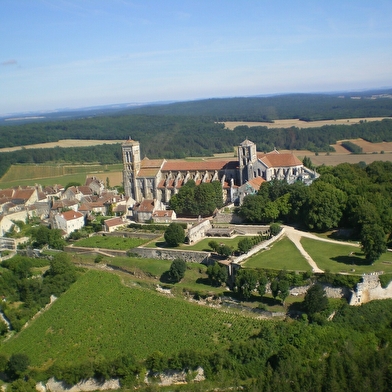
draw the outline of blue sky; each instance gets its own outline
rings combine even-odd
[[[143,102],[295,92],[316,92],[366,89],[392,86],[392,0],[274,0],[194,0],[0,0],[0,115],[17,112],[129,102]]]

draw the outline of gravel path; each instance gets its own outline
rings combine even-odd
[[[310,233],[298,230],[292,227],[288,226],[284,226],[286,236],[293,242],[302,255],[307,261],[312,268],[312,271],[316,273],[323,273],[324,271],[319,268],[315,262],[303,247],[300,241],[301,237],[304,237],[320,241],[333,243],[342,245],[353,246],[359,247],[361,245],[353,243],[349,243],[333,240],[322,238]]]

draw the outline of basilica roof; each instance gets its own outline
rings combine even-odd
[[[293,154],[289,153],[269,153],[267,154],[261,153],[258,154],[258,159],[265,164],[268,168],[275,167],[284,167],[301,166],[302,162]]]
[[[207,171],[229,169],[233,169],[238,167],[238,161],[226,160],[210,160],[196,161],[176,160],[172,160],[164,163],[161,171]]]

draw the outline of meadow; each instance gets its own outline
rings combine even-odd
[[[169,355],[182,350],[206,350],[226,347],[230,342],[246,340],[260,331],[265,322],[251,317],[198,305],[176,298],[172,298],[137,286],[127,287],[122,285],[118,276],[106,272],[88,271],[65,293],[44,313],[29,323],[29,326],[3,344],[0,352],[9,355],[16,352],[26,354],[30,357],[32,366],[43,370],[55,363],[59,365],[76,364],[100,358],[112,359],[131,353],[138,359],[143,359],[157,350]]]

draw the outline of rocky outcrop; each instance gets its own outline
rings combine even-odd
[[[48,392],[46,391],[55,392],[71,392],[92,391],[101,390],[99,391],[108,390],[117,390],[121,388],[120,383],[118,379],[113,379],[102,382],[98,382],[97,380],[93,379],[88,379],[80,382],[73,386],[70,386],[61,381],[58,381],[54,378],[50,378],[44,386],[42,383],[37,384],[36,389],[41,392]]]

